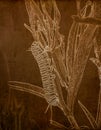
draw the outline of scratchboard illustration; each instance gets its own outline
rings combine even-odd
[[[61,0],[13,0],[6,0],[6,2],[0,1],[1,14],[1,20],[0,24],[1,30],[1,48],[0,46],[1,52],[0,57],[1,84],[0,88],[1,93],[0,110],[0,130],[70,130],[94,129],[95,130],[101,129],[101,44],[100,30],[101,22],[101,1],[93,0],[73,0],[69,1]],[[5,14],[9,11],[9,15]]]

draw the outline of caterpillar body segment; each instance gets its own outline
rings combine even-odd
[[[51,60],[46,50],[45,52],[41,47],[39,43],[40,42],[34,42],[33,44],[32,42],[31,49],[32,55],[33,55],[37,62],[40,70],[40,72],[42,79],[43,86],[45,94],[46,101],[48,102],[49,106],[59,106],[59,100],[55,84],[55,74],[53,73],[53,69],[51,65]]]

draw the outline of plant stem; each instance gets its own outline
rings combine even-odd
[[[64,114],[67,118],[71,126],[76,129],[80,129],[79,125],[78,125],[74,116],[71,112],[68,107],[65,103],[63,97],[61,86],[59,83],[58,84],[57,82],[58,82],[59,82],[59,79],[57,79],[57,81],[56,81],[57,85],[56,83],[56,88],[58,93],[60,104],[60,108],[63,112]]]

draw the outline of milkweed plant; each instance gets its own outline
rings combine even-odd
[[[37,2],[33,0],[25,0],[25,4],[29,19],[29,26],[25,22],[24,25],[29,31],[33,37],[33,42],[28,50],[32,55],[35,59],[38,65],[40,72],[43,87],[39,87],[35,85],[28,83],[16,81],[9,81],[10,89],[26,92],[30,94],[33,94],[45,99],[48,104],[46,111],[49,110],[51,111],[50,120],[50,124],[56,126],[57,128],[68,129],[82,129],[75,118],[74,111],[74,105],[83,76],[86,65],[88,60],[97,67],[100,82],[99,95],[97,113],[96,118],[92,115],[88,109],[84,106],[80,100],[77,101],[80,107],[89,121],[91,127],[85,126],[86,128],[91,129],[101,129],[101,63],[100,59],[101,51],[101,45],[97,42],[99,41],[97,36],[99,33],[101,22],[101,1],[93,1],[87,0],[82,8],[80,0],[76,0],[77,10],[77,15],[72,15],[73,22],[69,31],[67,42],[67,44],[64,39],[66,37],[60,33],[60,28],[61,14],[58,8],[57,4],[55,0],[49,0],[45,1],[41,0]],[[53,107],[58,107],[64,114],[70,124],[69,128],[53,120],[53,110],[52,112]],[[93,46],[95,57],[89,58],[90,52]],[[67,98],[64,98],[63,89],[65,90]],[[49,7],[47,9],[47,2]]]

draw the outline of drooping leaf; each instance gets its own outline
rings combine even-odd
[[[50,124],[54,126],[62,129],[67,129],[65,130],[69,129],[65,126],[53,120],[50,120]]]
[[[15,81],[9,81],[8,84],[11,90],[12,89],[20,91],[25,92],[38,96],[42,98],[44,98],[44,91],[41,87],[31,84],[23,82]]]

